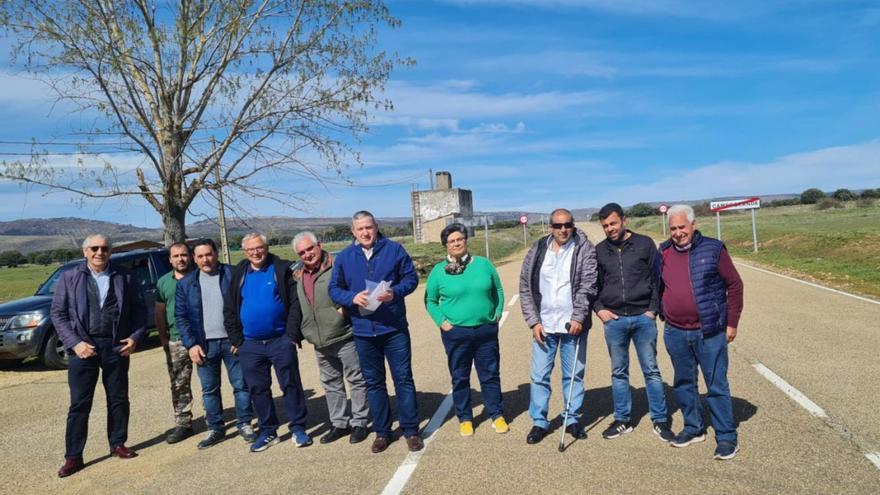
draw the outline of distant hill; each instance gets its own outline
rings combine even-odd
[[[138,227],[128,224],[124,224],[70,217],[61,218],[34,218],[0,222],[0,235],[41,236],[66,235],[81,236],[86,232],[102,232],[108,235],[121,234],[144,234],[153,233],[159,230]]]

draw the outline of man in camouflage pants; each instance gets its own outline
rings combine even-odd
[[[166,434],[166,442],[170,444],[176,443],[192,435],[192,409],[193,398],[191,388],[192,362],[175,325],[175,295],[177,282],[190,272],[192,267],[192,259],[187,245],[183,243],[176,243],[169,247],[169,259],[173,269],[157,281],[157,295],[155,309],[155,322],[166,357],[166,361],[171,385],[172,402],[175,416],[175,427]]]

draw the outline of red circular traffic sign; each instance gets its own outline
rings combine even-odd
[[[521,224],[527,224],[528,222],[528,217],[525,215],[521,215],[519,220]]]
[[[668,210],[668,206],[665,204],[661,204],[659,207],[659,211],[661,214],[665,214]]]

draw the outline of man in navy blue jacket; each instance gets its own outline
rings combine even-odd
[[[208,429],[207,435],[198,445],[198,449],[205,449],[223,440],[225,436],[221,390],[221,363],[225,365],[229,381],[233,388],[238,430],[245,441],[251,444],[256,439],[252,426],[251,398],[245,384],[242,367],[235,348],[225,328],[223,313],[223,301],[231,286],[232,267],[219,263],[216,245],[212,239],[199,239],[193,245],[193,255],[198,270],[194,270],[178,282],[175,297],[175,321],[183,343],[197,369],[202,389],[202,395]]]
[[[84,468],[82,455],[86,442],[90,410],[98,377],[101,372],[107,399],[107,428],[111,455],[123,459],[135,457],[136,453],[125,446],[130,409],[128,394],[129,357],[146,331],[146,311],[140,295],[131,282],[129,273],[110,264],[110,239],[100,234],[86,237],[82,245],[86,262],[62,273],[57,284],[50,311],[52,322],[69,355],[68,380],[71,402],[67,417],[65,441],[66,448],[64,464],[58,473],[59,478],[68,476]]]
[[[334,302],[348,309],[352,322],[354,339],[367,389],[376,437],[371,448],[373,453],[383,452],[392,440],[390,401],[386,387],[385,364],[386,359],[391,372],[397,397],[399,422],[410,451],[420,451],[423,447],[419,429],[416,394],[411,365],[411,346],[404,297],[413,292],[418,284],[418,277],[410,257],[400,244],[382,236],[372,214],[366,211],[359,211],[352,216],[352,232],[356,241],[337,256],[329,286],[329,295]],[[367,309],[371,304],[367,281],[378,283],[386,281],[391,289],[375,297],[381,304],[372,311]]]

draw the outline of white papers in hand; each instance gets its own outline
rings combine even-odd
[[[392,289],[390,282],[385,281],[375,282],[370,280],[366,280],[366,289],[368,292],[368,303],[366,307],[361,307],[360,310],[361,314],[368,314],[373,312],[381,305],[381,301],[377,300],[379,296]]]

